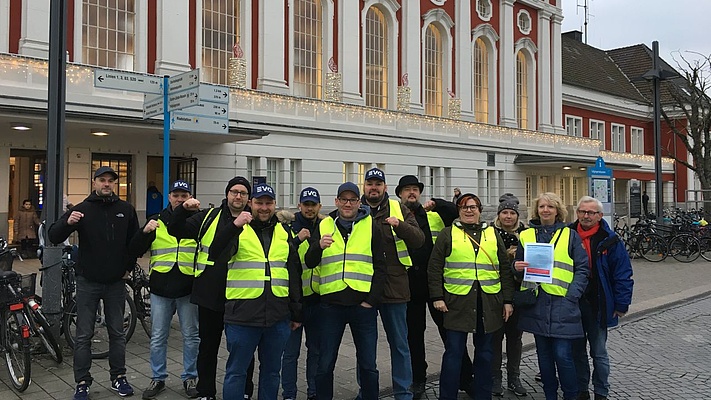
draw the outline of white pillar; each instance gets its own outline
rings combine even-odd
[[[22,2],[22,13],[21,36],[19,43],[19,54],[29,56],[43,58],[48,58],[49,52],[49,27],[50,1],[32,1],[26,0]]]
[[[461,101],[461,118],[465,120],[473,120],[474,116],[472,101],[472,68],[471,35],[471,0],[460,0],[455,3],[455,47],[456,60],[455,71],[457,80],[455,83],[455,94]]]
[[[360,92],[360,83],[362,80],[360,76],[360,67],[362,61],[360,57],[360,46],[363,30],[359,23],[360,19],[360,2],[356,1],[345,1],[339,3],[338,27],[339,31],[337,36],[340,38],[338,61],[339,59],[338,68],[342,75],[342,99],[344,103],[364,105],[364,99]],[[392,47],[396,47],[395,43]]]
[[[499,27],[500,40],[499,63],[500,69],[499,73],[500,91],[499,95],[500,115],[499,125],[510,127],[517,127],[515,100],[515,87],[516,78],[515,74],[516,62],[514,51],[514,29],[517,29],[514,22],[514,10],[513,5],[516,0],[501,0],[500,5],[500,29]]]
[[[159,0],[157,3],[157,39],[155,69],[156,75],[174,75],[191,69],[189,61],[189,51],[188,44],[190,40],[189,17],[189,0]]]
[[[410,108],[410,112],[423,114],[424,110],[421,95],[421,35],[421,24],[420,1],[403,1],[401,17],[403,22],[401,46],[402,61],[401,76],[408,73],[409,86],[411,89]],[[397,77],[399,82],[401,77]]]
[[[9,53],[9,36],[10,14],[10,0],[0,0],[0,53]]]
[[[551,65],[552,60],[551,55],[551,36],[550,23],[551,13],[545,10],[539,10],[538,27],[538,78],[538,97],[538,130],[544,132],[553,133],[553,128],[551,124],[552,115],[551,110]]]
[[[258,16],[259,20],[258,45],[259,49],[260,60],[258,64],[259,68],[257,83],[257,90],[263,90],[269,92],[284,94],[289,94],[289,89],[285,80],[284,71],[285,64],[284,57],[284,49],[289,47],[284,38],[285,34],[284,25],[283,21],[287,12],[284,1],[263,0],[259,0],[259,7],[261,11]]]
[[[146,218],[147,200],[147,192],[148,184],[147,180],[148,168],[147,156],[145,152],[138,154],[134,154],[132,169],[134,176],[133,175],[134,204],[138,217],[140,223],[144,223]],[[166,197],[169,194],[165,194]]]
[[[552,125],[555,133],[562,134],[566,134],[563,124],[562,117],[562,42],[561,35],[562,15],[556,14],[552,16],[552,25],[551,72],[552,88],[551,95]]]

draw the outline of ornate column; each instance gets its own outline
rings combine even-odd
[[[467,120],[473,120],[474,116],[472,102],[472,74],[471,29],[471,8],[472,4],[471,0],[460,0],[455,3],[455,45],[456,63],[455,68],[457,81],[454,83],[455,93],[459,99],[459,118]]]
[[[157,2],[157,39],[155,69],[155,74],[160,75],[174,75],[192,69],[189,60],[189,49],[188,44],[190,39],[189,20],[189,0],[161,0]]]
[[[285,36],[285,20],[291,20],[287,17],[287,10],[284,1],[260,0],[259,5],[260,12],[258,14],[259,21],[258,44],[258,52],[259,56],[258,67],[257,89],[275,93],[288,94],[289,90],[285,77],[285,61],[284,52],[287,47]]]
[[[557,14],[552,16],[552,25],[551,72],[552,88],[551,93],[552,125],[555,133],[566,134],[563,124],[562,118],[562,42],[561,35],[562,15]]]
[[[551,114],[552,92],[552,87],[551,64],[553,61],[551,57],[551,33],[550,24],[551,12],[544,10],[539,10],[538,15],[538,70],[538,94],[537,98],[538,108],[538,130],[549,133],[553,133],[553,128],[551,124],[552,112]]]
[[[421,51],[422,47],[421,40],[421,22],[420,1],[403,1],[401,17],[403,26],[400,38],[401,64],[401,86],[409,88],[410,101],[408,106],[409,111],[422,114],[424,110],[422,103],[421,92]],[[398,96],[405,95],[406,90],[399,89]],[[404,75],[409,77],[405,83]]]
[[[338,73],[338,77],[334,76],[327,76],[327,86],[330,80],[335,86],[335,80],[339,80],[342,84],[341,89],[341,97],[344,102],[348,103],[361,105],[365,104],[364,99],[360,92],[360,84],[361,80],[360,73],[361,60],[360,53],[360,42],[362,38],[363,30],[360,24],[360,18],[362,1],[339,1],[338,30],[338,37],[340,41],[338,48],[339,56],[339,64],[336,69],[337,72],[330,70],[330,74]]]
[[[49,54],[49,25],[50,1],[22,1],[22,12],[21,35],[19,42],[19,54],[29,56],[43,58],[48,58]]]
[[[499,64],[499,104],[500,114],[499,125],[516,128],[518,126],[516,118],[515,98],[516,94],[515,89],[516,75],[515,77],[516,60],[514,52],[514,29],[517,29],[514,20],[514,12],[513,5],[516,0],[500,0],[500,25],[499,29],[500,39]]]

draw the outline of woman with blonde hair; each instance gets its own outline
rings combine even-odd
[[[578,233],[566,226],[565,220],[567,212],[560,197],[554,193],[547,192],[540,195],[535,199],[530,227],[519,234],[521,245],[517,249],[514,264],[514,268],[518,276],[523,276],[525,267],[537,267],[524,260],[526,246],[531,243],[553,243],[553,256],[554,260],[551,272],[552,283],[536,283],[523,280],[521,291],[532,290],[535,295],[533,303],[516,310],[520,313],[519,328],[534,335],[536,344],[539,365],[546,400],[557,400],[558,376],[564,400],[575,400],[578,393],[577,382],[572,350],[574,340],[584,336],[578,302],[584,291],[587,284],[589,271],[587,255]]]

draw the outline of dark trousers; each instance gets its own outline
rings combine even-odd
[[[92,363],[91,348],[91,341],[94,335],[95,326],[99,301],[103,299],[103,311],[109,336],[109,357],[110,379],[114,381],[117,377],[126,375],[125,360],[125,352],[126,348],[125,333],[123,327],[126,293],[124,280],[107,284],[90,281],[81,276],[77,276],[76,283],[77,324],[73,363],[75,382],[79,383],[84,381],[91,386],[93,379],[90,373],[90,368]]]
[[[522,349],[522,331],[517,328],[520,311],[515,311],[506,323],[504,323],[504,327],[493,333],[493,339],[492,379],[502,380],[501,368],[502,360],[502,342],[505,334],[506,338],[506,347],[507,361],[506,368],[509,381],[512,379],[520,376],[520,365]]]
[[[472,385],[473,379],[472,373],[473,369],[473,364],[472,360],[469,356],[466,347],[462,351],[460,374],[460,390],[468,389]],[[447,333],[443,326],[444,314],[434,308],[432,302],[428,302],[427,304],[429,308],[430,314],[438,329],[439,334],[446,349]]]

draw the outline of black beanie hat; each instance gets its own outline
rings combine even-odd
[[[235,185],[240,184],[246,187],[246,188],[249,193],[250,198],[251,196],[251,186],[248,180],[245,178],[241,176],[236,176],[229,181],[225,189],[225,196],[227,196],[227,194],[231,188]]]
[[[506,209],[510,209],[516,212],[517,216],[519,213],[519,202],[518,198],[511,193],[504,193],[499,199],[499,204],[497,214]]]

